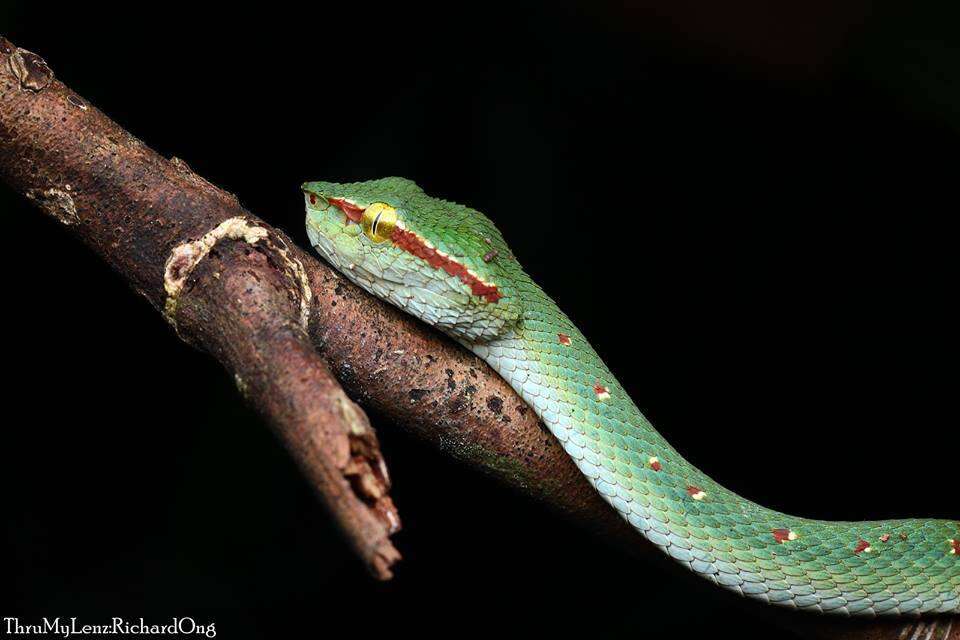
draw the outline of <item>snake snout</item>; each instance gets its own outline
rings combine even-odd
[[[326,209],[330,206],[329,200],[324,195],[311,190],[304,184],[301,188],[304,195],[305,200],[310,207]]]

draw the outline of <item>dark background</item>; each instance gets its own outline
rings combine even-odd
[[[0,9],[0,33],[47,58],[58,77],[161,153],[183,158],[201,175],[235,193],[253,211],[306,245],[299,185],[304,180],[351,180],[403,174],[433,193],[477,207],[495,219],[530,272],[579,324],[646,413],[673,444],[719,481],[765,505],[805,516],[844,519],[960,515],[956,491],[956,182],[960,101],[957,9],[928,3],[895,12],[858,2],[806,3],[780,10],[759,2],[563,4],[388,9],[344,3],[201,12],[200,3],[51,8],[40,2],[5,2]],[[736,627],[739,637],[771,637],[772,628],[729,607],[726,598],[704,598],[681,577],[634,561],[526,500],[446,460],[376,417],[406,529],[396,539],[405,559],[389,585],[371,582],[339,538],[292,463],[212,360],[179,342],[162,319],[80,244],[6,188],[0,188],[3,223],[5,414],[0,435],[1,616],[77,616],[89,624],[121,615],[159,620],[179,614],[216,622],[220,637],[328,636],[334,633],[447,637],[467,632],[641,637],[653,633],[675,637]]]

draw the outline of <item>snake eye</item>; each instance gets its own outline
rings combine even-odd
[[[367,207],[363,212],[361,222],[361,226],[364,233],[373,243],[380,243],[390,239],[396,224],[398,218],[396,209],[384,203],[374,203]]]

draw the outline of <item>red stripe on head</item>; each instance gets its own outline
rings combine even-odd
[[[398,227],[393,230],[391,238],[394,245],[425,261],[432,267],[436,269],[441,269],[447,273],[458,278],[471,289],[471,294],[485,298],[486,302],[495,303],[502,297],[496,285],[487,284],[474,275],[463,265],[448,256],[443,256],[434,248],[428,245],[417,234]]]
[[[343,199],[335,198],[327,198],[329,203],[340,208],[349,219],[355,222],[360,222],[362,218],[364,209]]]

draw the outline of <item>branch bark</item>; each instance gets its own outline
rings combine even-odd
[[[242,209],[236,199],[194,174],[183,162],[163,159],[57,80],[41,58],[0,38],[0,174],[12,186],[69,229],[109,263],[174,326],[182,339],[213,354],[235,378],[243,394],[274,428],[340,526],[351,546],[376,577],[387,579],[399,554],[388,538],[399,526],[399,519],[387,493],[389,481],[375,435],[364,413],[349,400],[313,346],[307,328],[313,294],[299,254],[285,236]]]
[[[276,430],[340,524],[355,551],[378,577],[387,578],[398,555],[388,537],[400,524],[386,492],[389,484],[376,438],[364,413],[346,398],[326,363],[352,397],[453,457],[541,501],[619,545],[675,571],[649,544],[607,507],[520,398],[480,360],[399,311],[362,292],[324,264],[297,248],[281,233],[241,208],[236,199],[197,176],[181,161],[163,159],[55,79],[44,61],[0,38],[0,176],[85,241],[172,322],[182,338],[213,354],[236,378],[239,389]],[[873,640],[960,638],[960,626],[952,619],[858,623],[799,615],[737,599],[690,576],[690,585],[810,637]]]

